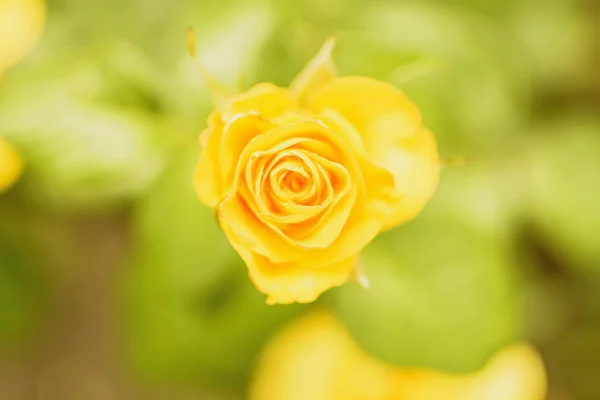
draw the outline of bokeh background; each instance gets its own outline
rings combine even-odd
[[[458,374],[480,370],[498,350],[517,342],[528,342],[541,353],[548,377],[548,400],[600,399],[600,27],[600,3],[594,0],[387,0],[193,0],[165,1],[115,0],[0,0],[0,182],[0,278],[0,398],[8,400],[247,399],[260,352],[283,326],[314,308],[328,309],[364,353],[395,368],[426,368]],[[363,266],[372,286],[370,290],[353,283],[326,293],[313,305],[268,306],[249,280],[246,269],[219,230],[214,215],[197,200],[190,180],[199,152],[197,140],[211,106],[206,87],[186,51],[186,28],[195,27],[201,63],[220,81],[241,90],[261,80],[286,85],[331,34],[338,37],[334,58],[342,73],[370,75],[394,83],[414,99],[437,137],[443,158],[466,157],[466,165],[445,167],[437,195],[418,219],[381,236],[364,251]]]

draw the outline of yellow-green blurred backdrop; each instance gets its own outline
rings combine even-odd
[[[548,379],[548,400],[600,399],[600,115],[600,6],[595,0],[243,0],[104,0],[0,0],[0,399],[96,400],[123,399],[245,399],[252,390],[259,354],[282,327],[315,308],[328,308],[364,354],[397,370],[417,368],[457,374],[479,372],[498,351],[518,342],[528,343],[541,353]],[[467,165],[446,167],[434,199],[416,220],[381,236],[364,251],[363,267],[372,284],[368,291],[354,283],[329,291],[313,305],[268,306],[249,280],[245,268],[219,229],[214,215],[196,199],[190,180],[198,154],[197,137],[211,108],[207,90],[186,50],[186,28],[195,28],[201,64],[225,84],[242,90],[261,80],[285,86],[330,35],[338,36],[334,58],[342,73],[368,75],[395,83],[419,105],[426,124],[436,133],[442,157],[466,157]]]

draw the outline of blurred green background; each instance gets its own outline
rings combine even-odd
[[[600,399],[600,178],[600,3],[593,0],[386,0],[225,0],[135,1],[47,0],[43,33],[30,53],[0,76],[0,137],[18,149],[26,166],[16,185],[0,195],[0,391],[2,400],[30,399],[41,390],[51,399],[243,399],[257,354],[277,329],[314,305],[268,306],[247,277],[247,271],[219,229],[214,215],[197,200],[190,181],[199,150],[196,139],[212,106],[205,86],[186,52],[185,29],[195,27],[202,64],[225,84],[242,89],[262,80],[286,86],[329,36],[339,37],[333,56],[342,74],[365,74],[397,84],[420,106],[426,124],[436,133],[442,157],[467,157],[467,166],[446,167],[434,199],[416,220],[380,236],[364,252],[364,269],[371,282],[370,291],[353,284],[329,291],[317,303],[330,305],[362,348],[378,358],[398,366],[419,366],[455,372],[476,371],[497,349],[522,339],[540,349],[549,375],[549,400]]]

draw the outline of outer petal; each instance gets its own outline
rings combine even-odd
[[[278,117],[285,112],[292,111],[296,108],[296,101],[291,92],[287,89],[279,87],[270,83],[259,83],[247,91],[232,97],[228,106],[225,112],[228,118],[238,114],[255,113],[267,119]]]
[[[221,170],[219,160],[220,143],[223,127],[223,123],[219,113],[213,113],[209,118],[208,127],[200,134],[200,142],[203,148],[200,158],[195,170],[194,177],[194,186],[201,201],[210,207],[216,207],[222,196],[222,186]]]
[[[224,231],[248,267],[250,277],[259,291],[267,295],[267,304],[311,303],[321,294],[332,287],[341,285],[354,275],[358,260],[357,254],[340,261],[318,268],[304,264],[307,260],[298,258],[302,263],[291,262],[278,264],[265,257],[251,251],[246,247],[239,245],[240,241],[227,225],[223,225]]]
[[[313,111],[331,115],[330,109],[335,110],[356,128],[363,140],[367,154],[372,162],[393,173],[396,189],[395,195],[403,198],[394,209],[384,228],[384,230],[414,218],[422,209],[433,194],[437,186],[439,174],[439,158],[435,139],[431,132],[421,126],[421,116],[416,106],[401,92],[390,84],[365,77],[345,77],[335,79],[313,95],[309,101],[309,106]]]
[[[227,123],[223,130],[220,146],[219,162],[223,179],[228,185],[232,185],[234,180],[234,174],[240,157],[245,148],[252,139],[266,132],[274,126],[271,123],[258,115],[250,114],[239,114]]]
[[[210,207],[214,207],[227,195],[234,179],[234,174],[240,154],[251,139],[269,130],[273,126],[268,121],[255,114],[240,114],[225,123],[221,118],[220,113],[214,113],[209,116],[208,127],[201,134],[199,139],[203,150],[196,168],[194,180],[196,190],[201,200]]]
[[[325,109],[330,108],[335,110],[342,114],[345,119],[355,126],[362,137],[370,157],[375,161],[389,150],[389,145],[396,142],[398,138],[411,136],[420,129],[422,122],[419,110],[405,95],[391,84],[366,77],[341,77],[333,80],[309,97],[308,104],[309,108],[318,113]]]
[[[256,215],[240,194],[236,194],[227,198],[219,204],[218,213],[222,228],[227,235],[229,240],[236,249],[239,248],[255,253],[270,257],[275,263],[282,263],[305,257],[305,251],[292,243],[280,234],[277,230],[260,219]]]
[[[296,264],[275,264],[265,257],[254,255],[245,259],[248,265],[250,277],[259,291],[268,295],[267,304],[309,303],[315,301],[322,293],[331,288],[343,284],[352,276],[357,264],[357,257],[354,256],[320,269],[314,269]]]
[[[306,66],[292,82],[290,88],[293,94],[297,97],[299,102],[303,103],[310,94],[329,82],[337,76],[337,70],[331,58],[331,54],[335,43],[335,38],[329,38],[324,44],[318,53]]]
[[[396,191],[402,198],[386,222],[384,229],[388,229],[410,220],[418,215],[433,195],[438,185],[440,170],[439,159],[435,137],[429,130],[423,128],[416,134],[407,138],[400,138],[396,144],[377,163],[389,171],[394,175]]]

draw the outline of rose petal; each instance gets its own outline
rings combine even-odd
[[[309,108],[318,113],[329,108],[338,112],[357,129],[362,138],[370,158],[375,162],[389,150],[391,144],[396,142],[399,137],[406,137],[415,134],[421,126],[421,116],[417,107],[400,91],[388,83],[365,77],[341,77],[333,80],[312,95],[309,99],[308,104]]]
[[[358,188],[357,200],[352,213],[349,216],[342,235],[328,250],[335,254],[348,255],[362,250],[381,230],[385,222],[399,202],[399,198],[395,191],[394,178],[388,171],[375,165],[365,158],[358,157],[363,176],[362,183]]]
[[[355,126],[350,123],[340,112],[330,108],[323,108],[320,113],[320,118],[324,123],[335,131],[342,134],[348,141],[357,154],[366,154],[366,151],[363,139]]]
[[[317,270],[293,263],[285,264],[274,264],[267,258],[252,254],[245,254],[241,256],[248,265],[250,277],[259,291],[268,295],[267,304],[287,304],[295,302],[304,303],[313,302],[326,290],[344,283],[352,276],[357,264],[357,257],[353,256],[341,261],[328,265],[324,268]]]
[[[421,211],[433,194],[437,186],[439,174],[439,158],[435,139],[431,133],[421,126],[421,116],[416,106],[400,91],[390,84],[365,77],[343,77],[334,80],[313,95],[309,102],[310,108],[317,112],[329,113],[329,119],[335,121],[335,114],[328,110],[332,109],[340,114],[355,127],[362,137],[369,159],[377,165],[386,169],[394,175],[397,196],[402,198],[386,223],[384,229],[390,228],[413,218]],[[344,127],[337,119],[338,126]]]
[[[259,83],[247,91],[232,97],[226,111],[227,117],[232,117],[239,114],[255,113],[266,119],[277,117],[284,113],[295,109],[297,104],[295,98],[288,89],[279,87],[270,83]]]
[[[222,189],[223,185],[222,181],[220,164],[218,157],[220,146],[220,142],[223,126],[219,113],[214,113],[209,117],[208,126],[200,135],[200,141],[203,148],[200,158],[195,170],[194,177],[194,187],[201,201],[210,207],[215,207],[221,199],[223,194]]]
[[[387,153],[385,158],[380,159],[379,164],[383,166],[393,174],[395,179],[396,192],[401,195],[401,199],[386,222],[384,229],[388,229],[410,220],[419,214],[433,195],[438,185],[440,170],[438,151],[435,138],[429,130],[423,128],[417,134],[407,138],[400,138],[395,146]]]
[[[220,143],[219,160],[223,182],[233,183],[236,169],[242,153],[245,148],[252,139],[266,132],[274,126],[271,123],[258,115],[250,114],[240,114],[228,122],[224,127]]]
[[[285,233],[289,237],[304,248],[328,248],[339,236],[346,223],[356,201],[357,192],[356,185],[352,185],[351,179],[346,169],[341,165],[322,158],[315,155],[316,162],[328,171],[328,178],[333,187],[334,195],[331,205],[317,220],[310,220],[290,227]]]

